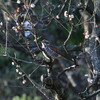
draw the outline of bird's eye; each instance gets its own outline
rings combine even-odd
[[[49,41],[45,40],[43,40],[43,43],[48,44],[49,44]]]
[[[48,40],[46,43],[47,44],[49,44]]]

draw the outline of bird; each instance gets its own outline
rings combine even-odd
[[[64,50],[65,49],[60,46],[57,46],[53,45],[47,40],[42,40],[42,44],[43,56],[44,54],[45,58],[50,59],[52,59],[53,62],[55,59],[59,59],[60,58],[66,60],[68,60],[74,62],[74,60],[73,56],[69,54],[69,53]]]

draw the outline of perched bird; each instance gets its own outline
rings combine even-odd
[[[61,58],[62,59],[68,60],[74,62],[74,58],[67,52],[64,50],[65,49],[60,46],[55,46],[51,44],[50,43],[49,41],[45,40],[42,41],[42,45],[43,55],[48,59],[52,59],[52,60]]]

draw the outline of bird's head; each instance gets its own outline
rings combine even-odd
[[[47,40],[42,40],[42,43],[45,44],[49,44],[49,41]]]
[[[48,46],[49,46],[50,42],[49,44],[49,41],[45,40],[42,40],[41,44],[42,42],[42,48],[44,48]]]

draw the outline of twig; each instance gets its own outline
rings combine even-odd
[[[71,28],[71,29],[67,38],[64,43],[63,47],[66,53],[68,53],[67,49],[66,48],[66,44],[68,41],[72,33],[73,29],[73,24]]]
[[[6,37],[5,50],[5,56],[7,52],[7,48],[8,38],[8,21],[6,19]]]
[[[65,8],[67,1],[68,0],[65,0],[65,1],[62,7],[57,16],[58,16],[59,18],[62,13],[64,8]]]
[[[67,38],[64,43],[64,47],[65,46],[69,39],[72,33],[73,29],[73,25],[72,24],[71,29]]]
[[[40,68],[43,63],[43,60],[42,63],[37,66],[29,75],[30,78],[34,72],[38,69]]]
[[[62,74],[67,71],[69,71],[77,66],[75,65],[73,65],[65,69],[58,75],[58,80]]]
[[[88,99],[86,98],[90,98],[100,93],[100,89],[88,95],[80,94],[83,99],[86,100]]]
[[[24,63],[33,64],[37,66],[41,65],[40,64],[38,64],[34,62],[27,61],[22,59],[20,59],[13,57],[8,54],[7,55],[8,57],[17,61],[24,62]],[[40,66],[42,67],[46,67],[46,65],[42,65]],[[1,54],[1,56],[2,56],[2,55]]]
[[[42,51],[43,51],[41,47],[38,42],[37,38],[37,34],[34,30],[34,36],[37,47]]]

